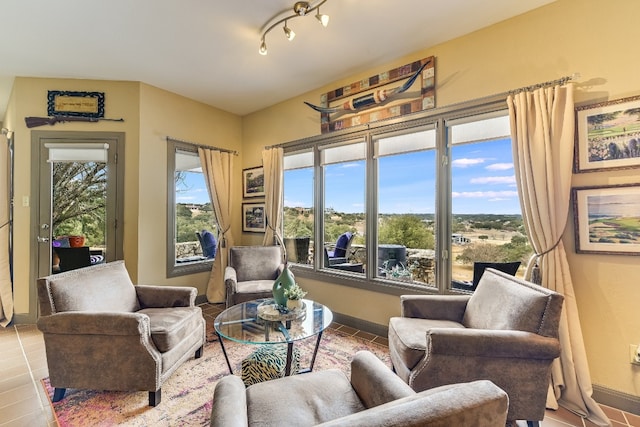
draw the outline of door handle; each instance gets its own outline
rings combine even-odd
[[[38,236],[37,239],[38,242],[41,243],[48,243],[50,241],[49,237],[44,237]]]

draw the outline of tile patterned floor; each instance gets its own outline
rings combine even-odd
[[[35,325],[17,325],[0,329],[0,427],[37,427],[58,426],[47,399],[40,384],[40,379],[48,376],[43,339]],[[560,407],[558,411],[547,411],[545,418],[541,424],[542,427],[593,427],[592,423],[588,422]],[[603,406],[605,413],[610,417],[613,427],[633,426],[640,427],[640,416],[626,413],[614,408]],[[388,344],[386,338],[355,329],[345,325],[335,324],[332,327],[349,334],[386,345]],[[223,306],[217,304],[203,304],[202,308],[207,322],[212,322]],[[526,427],[526,422],[517,422],[518,427]]]

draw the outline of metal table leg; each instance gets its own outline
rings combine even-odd
[[[218,335],[218,340],[221,346],[222,351],[226,361],[230,374],[234,375],[233,374],[232,366],[231,365],[225,348],[223,342],[223,337],[216,331],[217,337]]]

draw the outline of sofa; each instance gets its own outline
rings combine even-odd
[[[192,357],[201,357],[205,340],[205,323],[200,307],[195,306],[197,290],[191,287],[153,286],[133,285],[122,260],[38,278],[37,285],[40,313],[37,325],[43,334],[50,381],[54,391],[53,402],[63,399],[67,388],[126,391],[149,391],[149,406],[156,406],[161,401],[161,386],[183,362]]]
[[[399,378],[379,359],[369,351],[358,351],[352,360],[350,380],[341,370],[332,369],[287,377],[255,384],[246,388],[239,377],[230,375],[219,380],[214,391],[210,426],[215,427],[233,427],[256,426],[264,427],[347,426],[377,427],[381,426],[426,427],[465,426],[488,427],[505,426],[508,407],[508,398],[505,392],[491,382],[486,380],[460,384],[452,384],[417,393]]]

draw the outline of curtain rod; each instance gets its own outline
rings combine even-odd
[[[239,153],[235,150],[233,150],[211,146],[200,144],[195,143],[178,139],[168,136],[166,138],[167,142],[172,141],[170,142],[175,142],[189,144],[197,147],[200,148],[212,149],[224,152],[227,152],[237,156]]]
[[[557,85],[563,85],[570,81],[576,80],[581,77],[579,72],[576,72],[571,75],[562,77],[558,79],[527,86],[525,86],[500,93],[464,101],[437,108],[435,109],[437,110],[441,108],[454,108],[457,106],[464,104],[469,104],[480,101],[490,99],[496,101],[501,98],[505,98],[510,95],[514,95],[526,91],[534,90],[545,87]],[[263,147],[266,149],[277,148],[281,148],[289,145],[292,141],[281,143]],[[352,130],[354,132],[361,129],[360,128]],[[309,139],[316,137],[312,136],[304,139]]]

